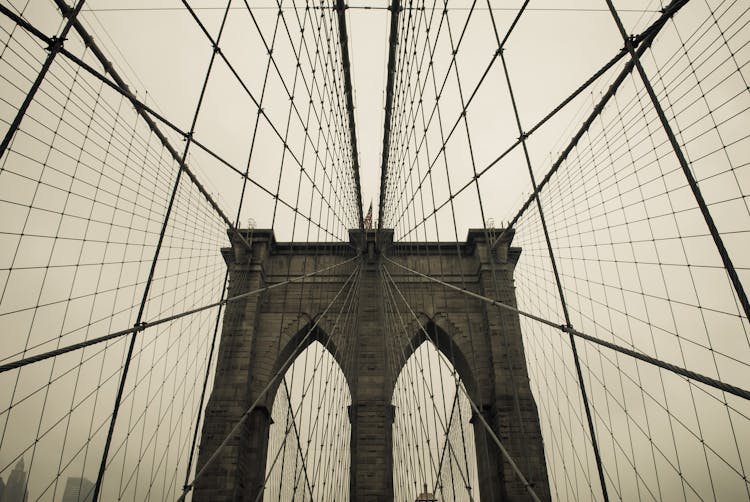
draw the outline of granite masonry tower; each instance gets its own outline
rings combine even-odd
[[[343,341],[331,335],[326,322],[321,321],[304,343],[299,343],[358,262],[361,267],[358,287],[368,299],[358,303],[354,349],[355,364],[342,369],[350,387],[351,455],[350,500],[360,502],[389,502],[393,500],[392,426],[394,414],[391,398],[400,369],[408,359],[409,349],[430,338],[444,354],[450,357],[466,388],[488,423],[544,501],[550,497],[537,408],[529,384],[518,316],[424,278],[420,278],[389,263],[389,272],[411,303],[416,316],[404,309],[403,317],[413,319],[413,338],[405,348],[403,360],[388,361],[383,330],[385,299],[380,271],[387,259],[515,307],[513,271],[522,249],[511,247],[512,231],[491,248],[485,230],[471,230],[465,243],[393,243],[391,230],[351,230],[349,243],[276,243],[272,230],[243,230],[248,246],[235,237],[232,248],[222,250],[229,269],[229,296],[234,296],[332,265],[359,255],[361,259],[297,283],[251,295],[227,305],[218,353],[213,390],[207,405],[197,468],[201,468],[253,402],[262,396],[241,428],[230,440],[194,487],[194,501],[254,501],[263,485],[271,419],[270,413],[279,383],[273,383],[265,394],[261,394],[286,361],[315,340],[325,341],[335,358]],[[477,415],[472,420],[475,438],[481,502],[528,500],[528,494],[500,453]],[[319,294],[311,295],[311,284]]]

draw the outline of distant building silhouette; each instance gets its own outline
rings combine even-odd
[[[94,483],[83,477],[68,477],[63,495],[62,502],[91,502],[93,498]]]
[[[23,457],[15,465],[9,477],[4,489],[2,496],[2,502],[27,502],[26,483],[26,474]]]

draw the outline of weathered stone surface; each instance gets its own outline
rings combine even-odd
[[[483,422],[488,423],[544,501],[550,498],[537,409],[529,385],[518,316],[388,264],[384,257],[446,282],[515,306],[513,270],[521,250],[510,246],[512,235],[490,250],[484,230],[470,231],[466,243],[392,243],[391,231],[351,231],[351,243],[276,243],[271,230],[253,230],[246,233],[252,252],[239,242],[223,252],[230,270],[230,297],[336,264],[360,254],[361,259],[310,278],[227,304],[213,390],[206,411],[198,462],[199,470],[250,406],[257,401],[256,408],[195,486],[194,501],[253,501],[262,487],[265,470],[270,414],[278,383],[273,377],[287,368],[294,357],[316,339],[329,349],[339,363],[351,389],[351,457],[350,490],[352,502],[393,501],[392,425],[394,414],[392,394],[398,374],[412,352],[428,338],[452,361],[484,420],[475,415],[472,421],[475,433],[481,501],[528,500],[527,491],[502,456]],[[403,318],[410,337],[399,340],[387,339],[383,331],[387,316]],[[345,330],[336,315],[354,294],[360,299],[355,316]],[[388,291],[382,279],[383,267],[398,285],[398,297],[387,302]],[[360,263],[358,289],[335,296]],[[340,333],[356,333],[354,339]],[[397,360],[387,360],[395,352]]]

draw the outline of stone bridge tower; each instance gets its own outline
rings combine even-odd
[[[355,363],[342,368],[351,390],[351,449],[350,500],[360,502],[393,501],[392,468],[392,392],[401,369],[414,349],[428,338],[452,361],[474,403],[544,501],[550,497],[537,408],[530,390],[518,316],[388,264],[386,258],[450,283],[516,306],[512,272],[522,250],[511,247],[512,233],[490,250],[484,230],[471,230],[465,243],[393,243],[391,230],[350,230],[350,243],[276,243],[272,230],[254,230],[244,233],[253,250],[238,242],[222,251],[230,271],[229,297],[245,293],[360,256],[358,260],[305,280],[246,297],[227,306],[219,349],[213,390],[206,411],[198,462],[199,470],[254,401],[269,387],[242,427],[195,486],[193,501],[253,501],[263,486],[272,407],[279,382],[270,384],[273,376],[313,341],[321,341],[338,358],[337,346],[353,343]],[[472,420],[475,437],[481,501],[528,500],[529,496],[504,459],[476,415]],[[368,301],[359,301],[354,341],[340,339],[326,322],[320,321],[304,344],[299,344],[358,262],[361,266],[358,286]],[[384,335],[385,293],[379,268],[385,265],[414,310],[403,307],[400,316],[411,321],[412,339],[404,342],[401,361],[388,361]],[[312,286],[319,294],[310,294]]]

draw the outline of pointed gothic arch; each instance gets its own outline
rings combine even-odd
[[[398,377],[409,359],[419,348],[423,343],[429,343],[442,353],[455,369],[469,394],[474,401],[478,403],[479,391],[474,371],[465,352],[467,348],[462,348],[458,339],[460,335],[452,324],[447,320],[447,316],[439,314],[432,316],[420,312],[410,326],[411,338],[404,340],[402,348],[398,354],[398,362],[393,379],[394,387]]]
[[[433,493],[441,500],[479,501],[479,484],[477,472],[478,456],[471,419],[472,413],[465,392],[475,392],[476,386],[471,368],[461,350],[449,334],[425,314],[420,314],[415,331],[400,355],[401,364],[396,370],[391,398],[394,409],[393,435],[394,439],[393,458],[394,469],[393,474],[394,500],[410,500],[420,492]]]
[[[312,501],[323,500],[333,496],[335,500],[344,500],[349,498],[348,484],[342,483],[331,487],[331,479],[348,470],[350,462],[348,408],[351,403],[351,390],[336,349],[327,333],[312,320],[288,340],[287,346],[280,352],[276,366],[284,373],[269,391],[270,426],[265,463],[265,475],[262,499],[267,501],[286,500]],[[315,419],[308,420],[313,414],[315,409]]]
[[[339,369],[344,375],[350,395],[352,387],[351,381],[346,362],[342,360],[342,352],[339,348],[340,344],[347,343],[343,340],[338,340],[336,336],[330,336],[326,323],[320,319],[320,313],[314,316],[304,313],[298,316],[294,321],[290,322],[280,337],[279,349],[276,355],[275,361],[270,374],[286,373],[300,356],[312,345],[317,342],[328,352],[337,363]],[[273,404],[282,380],[277,378],[272,384],[267,393],[266,402],[269,406]]]
[[[349,500],[394,499],[393,429],[394,409],[391,403],[398,374],[418,347],[432,347],[455,368],[473,402],[471,420],[476,446],[478,485],[482,500],[524,499],[528,491],[499,452],[498,437],[511,457],[519,461],[543,501],[549,499],[543,446],[535,402],[528,383],[518,316],[440,286],[396,276],[399,296],[395,302],[386,303],[387,283],[383,280],[378,253],[388,248],[389,232],[351,230],[352,243],[363,237],[369,241],[357,244],[361,260],[315,280],[316,295],[310,295],[310,284],[290,284],[227,306],[212,395],[207,406],[198,467],[221,445],[221,456],[195,489],[195,500],[254,500],[264,483],[272,403],[280,392],[272,377],[316,341],[321,343],[341,367],[352,397],[347,417],[351,426],[349,476]],[[501,281],[499,300],[513,306],[515,299],[512,274],[514,261],[507,258],[508,240],[497,244],[497,265],[484,260],[490,251],[481,231],[474,231],[466,242],[440,248],[447,270],[461,270],[465,281],[458,283],[481,295],[493,289],[494,279]],[[273,243],[272,232],[264,242],[255,231],[251,263],[229,261],[232,289],[238,294],[260,288],[268,278],[288,269],[288,255]],[[310,254],[297,257],[300,274],[312,272],[323,263],[338,263],[350,249],[324,256],[323,243],[299,250]],[[338,316],[329,315],[318,318],[301,312],[323,312],[335,303],[335,309],[347,309],[346,329],[334,329]],[[356,285],[346,291],[363,300],[351,304],[338,295],[356,272],[359,266]],[[391,319],[408,323],[391,327],[401,335],[386,337],[383,329]],[[242,430],[223,444],[234,423],[244,419]],[[409,264],[419,256],[395,254],[394,258]],[[259,402],[245,417],[249,403]],[[409,298],[409,306],[399,300]]]

